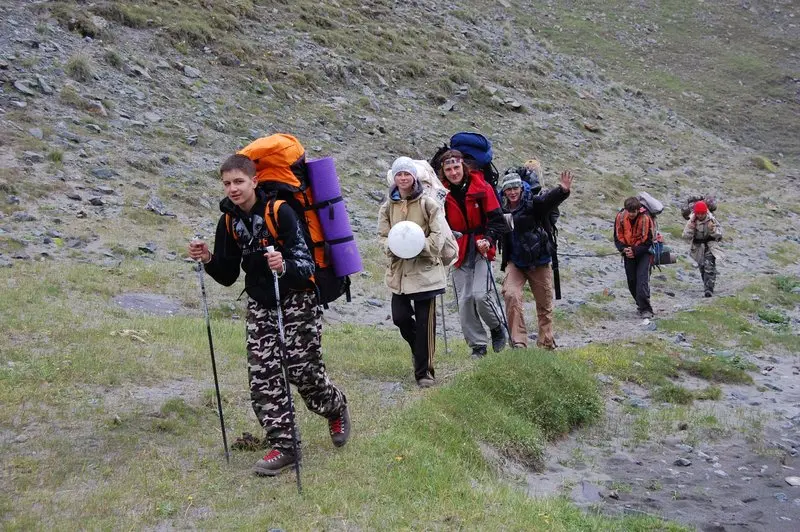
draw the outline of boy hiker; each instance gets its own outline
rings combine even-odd
[[[614,240],[616,248],[623,256],[625,271],[629,290],[636,302],[639,316],[645,318],[653,318],[653,310],[650,303],[650,290],[649,285],[651,266],[651,258],[650,249],[653,243],[654,223],[652,219],[643,208],[639,199],[635,197],[628,197],[624,203],[624,209],[620,210],[616,217],[614,231]]]
[[[446,285],[446,270],[441,257],[443,247],[445,243],[445,231],[449,231],[437,201],[423,193],[423,187],[418,177],[418,170],[413,160],[408,157],[398,157],[391,166],[394,183],[389,192],[389,198],[380,208],[378,218],[378,235],[385,243],[393,225],[403,221],[411,221],[420,226],[425,234],[425,246],[417,256],[406,259],[395,256],[386,243],[384,249],[391,260],[386,270],[385,281],[392,293],[391,310],[393,322],[400,330],[401,335],[411,348],[415,379],[419,387],[426,388],[435,385],[434,359],[436,334],[436,296],[444,293]]]
[[[712,297],[716,278],[716,260],[715,251],[719,253],[717,242],[722,239],[722,228],[704,201],[698,201],[694,204],[693,211],[683,231],[683,238],[691,241],[690,257],[698,264],[705,291],[705,297]]]
[[[454,265],[453,278],[458,305],[461,327],[467,343],[472,350],[472,358],[485,357],[487,350],[487,337],[482,321],[489,327],[493,351],[498,352],[504,348],[508,340],[505,332],[501,309],[493,299],[491,283],[493,279],[490,269],[496,253],[496,243],[505,231],[505,224],[495,191],[484,179],[482,171],[469,169],[461,152],[452,149],[442,153],[439,177],[449,192],[445,199],[445,217],[452,231],[462,235],[458,240],[458,257]]]
[[[556,349],[552,326],[553,300],[553,273],[551,266],[554,249],[551,238],[552,228],[550,217],[551,211],[568,198],[573,177],[570,172],[562,172],[559,186],[544,194],[535,195],[528,183],[523,181],[518,173],[510,172],[504,176],[501,185],[503,195],[502,208],[512,230],[503,237],[501,269],[506,272],[502,287],[513,348],[526,348],[528,340],[523,307],[523,289],[527,279],[535,299],[538,321],[537,347]]]
[[[315,267],[296,214],[288,204],[282,203],[275,214],[278,238],[273,238],[264,219],[269,198],[263,188],[258,187],[254,163],[246,156],[237,154],[228,158],[219,169],[226,196],[220,203],[221,216],[217,225],[213,254],[203,241],[193,241],[189,246],[189,256],[204,263],[206,272],[220,284],[230,286],[237,280],[241,267],[245,272],[245,290],[248,294],[247,343],[251,401],[256,416],[263,427],[272,449],[252,468],[257,475],[275,476],[300,460],[292,451],[293,415],[289,408],[289,392],[283,377],[273,273],[277,272],[283,317],[287,370],[290,382],[296,386],[307,407],[328,420],[330,435],[336,447],[344,445],[349,437],[350,423],[346,397],[328,378],[321,356],[321,311],[312,277]],[[275,251],[267,252],[267,246],[274,246]]]

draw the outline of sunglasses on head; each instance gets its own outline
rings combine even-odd
[[[459,164],[463,162],[463,159],[455,157],[451,158],[449,158],[443,161],[443,165],[455,164]]]

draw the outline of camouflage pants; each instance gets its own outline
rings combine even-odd
[[[308,409],[328,419],[337,418],[346,406],[346,397],[328,378],[321,354],[321,310],[313,292],[291,292],[282,298],[284,334],[286,344],[287,366],[290,383],[296,386]],[[277,315],[277,309],[268,309],[251,298],[248,302],[247,333],[248,364],[252,407],[259,421],[264,428],[271,445],[276,449],[292,450],[292,417],[289,407],[286,387],[282,372]]]
[[[699,267],[704,286],[704,290],[711,292],[714,291],[716,276],[716,264],[715,266],[716,259],[711,250],[706,245],[703,258],[703,262]]]

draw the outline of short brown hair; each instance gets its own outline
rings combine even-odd
[[[630,197],[625,200],[624,205],[625,210],[632,212],[638,212],[641,207],[641,201],[636,197]]]
[[[255,165],[251,159],[244,155],[238,154],[234,154],[227,158],[220,167],[220,176],[229,171],[238,170],[244,172],[248,177],[252,177],[256,175],[256,170]]]

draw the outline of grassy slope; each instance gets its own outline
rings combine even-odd
[[[29,440],[6,445],[0,504],[7,528],[138,528],[161,525],[219,528],[378,528],[389,524],[395,528],[646,529],[662,526],[648,520],[611,521],[581,514],[561,500],[530,501],[498,480],[479,452],[476,441],[489,442],[516,458],[536,465],[544,440],[579,422],[595,420],[590,380],[574,361],[621,379],[666,388],[677,371],[746,380],[736,362],[701,351],[680,362],[674,348],[658,343],[592,347],[565,354],[562,361],[549,366],[540,358],[496,358],[444,389],[425,394],[412,390],[406,351],[396,335],[345,327],[330,331],[326,339],[332,373],[353,400],[357,437],[341,452],[332,452],[323,422],[301,413],[306,452],[306,496],[295,496],[291,475],[269,483],[246,474],[259,453],[235,453],[230,469],[220,459],[203,324],[199,318],[136,318],[110,304],[111,297],[126,289],[171,294],[196,309],[196,298],[185,290],[195,279],[179,263],[138,259],[137,244],[157,234],[161,250],[181,254],[195,219],[207,219],[216,195],[215,161],[253,135],[253,124],[299,132],[323,152],[338,155],[344,184],[357,190],[383,166],[376,161],[402,151],[423,155],[455,129],[478,127],[495,139],[504,162],[534,148],[560,164],[581,163],[599,152],[618,153],[615,137],[636,136],[636,163],[668,138],[682,140],[702,154],[717,144],[670,131],[662,111],[653,112],[632,92],[614,85],[590,98],[550,76],[568,74],[590,86],[599,76],[584,65],[556,64],[537,46],[520,44],[521,26],[533,28],[560,48],[608,61],[606,75],[670,98],[690,89],[712,102],[716,94],[701,68],[687,81],[665,68],[632,69],[628,49],[611,44],[601,20],[587,21],[560,6],[546,19],[524,19],[538,8],[512,3],[516,20],[488,24],[482,14],[502,11],[495,2],[475,2],[457,10],[437,9],[411,35],[394,22],[407,8],[387,2],[340,1],[339,8],[307,2],[204,2],[197,2],[49,2],[37,8],[44,24],[50,11],[62,24],[82,33],[93,32],[88,14],[98,14],[123,25],[104,35],[108,47],[156,73],[155,59],[162,56],[202,65],[207,78],[172,88],[171,97],[190,113],[206,113],[210,106],[227,120],[223,126],[206,117],[190,122],[168,119],[129,138],[136,163],[118,167],[123,185],[139,180],[154,187],[182,216],[176,221],[140,211],[149,194],[127,185],[121,217],[79,232],[88,242],[98,236],[116,256],[128,259],[122,267],[46,264],[13,269],[1,289],[2,335],[11,339],[2,349],[2,430],[27,435]],[[242,327],[226,305],[214,305],[214,331],[229,423],[234,431],[257,430],[248,405],[241,351]],[[683,314],[671,326],[702,338],[751,337],[796,351],[797,336],[758,320],[758,311],[771,310],[735,297],[729,316],[707,311],[708,330]],[[87,170],[72,149],[53,146],[51,124],[30,110],[6,112],[7,121],[45,130],[43,143],[13,129],[0,133],[10,146],[47,153],[51,170],[82,176]],[[604,217],[630,189],[640,169],[616,172],[584,184],[574,199],[581,211]],[[80,94],[100,91],[99,84],[67,82],[79,90],[63,91],[57,104],[79,119],[68,127],[82,135],[85,123],[101,123],[100,141],[115,141],[102,119],[84,112]],[[548,379],[525,378],[513,398],[546,396],[544,403],[562,422],[550,427],[532,403],[511,400],[499,382],[513,372],[538,377],[536,361],[549,368]],[[1,191],[41,205],[50,217],[46,192],[27,186],[24,170],[3,168]],[[249,61],[247,68],[219,69],[200,60],[203,45]],[[494,103],[483,81],[526,103],[522,116]],[[458,112],[442,118],[435,109],[466,82],[471,87]],[[601,112],[614,136],[588,136],[580,126]],[[466,353],[453,353],[436,364],[441,376],[461,370]],[[614,23],[629,25],[639,15],[612,19],[628,7],[595,9],[592,3],[581,3],[593,13],[606,12]],[[116,67],[113,54],[100,52],[88,59],[102,73]],[[671,37],[684,37],[677,29],[700,31],[687,15],[674,27],[660,22]],[[392,97],[396,86],[416,93],[406,109]],[[585,392],[574,397],[547,392],[566,383]],[[201,132],[199,146],[187,151],[182,140],[189,131]],[[380,280],[380,258],[368,255],[367,268]],[[212,285],[210,301],[226,301],[230,293]],[[531,52],[523,62],[509,56],[513,46]],[[220,71],[225,74],[224,92],[208,81]],[[356,209],[370,213],[376,204],[354,198]],[[789,297],[769,286],[756,288],[775,299]],[[662,394],[685,402],[687,396],[669,387]],[[11,251],[20,243],[3,235],[0,245]],[[308,55],[303,67],[286,46]],[[337,108],[329,98],[343,95],[349,103]],[[385,392],[397,380],[405,382],[403,391]],[[409,108],[425,127],[407,123]],[[361,94],[362,86],[374,87],[376,99]],[[679,168],[682,159],[676,155],[664,167]],[[207,90],[208,105],[191,96]],[[128,37],[147,43],[128,48]],[[653,54],[647,65],[668,59]],[[663,40],[691,45],[692,39]],[[682,108],[705,113],[707,106]],[[4,213],[19,208],[3,202]],[[77,249],[67,259],[85,258]],[[391,84],[382,90],[379,75]]]
[[[519,17],[521,23],[537,29],[559,49],[595,60],[607,76],[642,88],[697,123],[775,157],[782,153],[796,162],[800,156],[800,102],[797,97],[797,79],[800,74],[800,33],[797,29],[799,11],[791,2],[779,1],[752,3],[752,10],[723,1],[689,2],[678,0],[663,1],[647,5],[627,0],[600,1],[578,0],[559,3],[554,9],[528,5]]]
[[[344,325],[326,330],[326,355],[333,378],[348,392],[354,419],[354,440],[338,452],[331,447],[324,422],[299,408],[305,451],[304,496],[295,495],[292,474],[272,480],[254,478],[248,473],[259,452],[233,452],[231,466],[225,466],[215,414],[203,320],[197,317],[142,318],[114,308],[108,297],[122,290],[148,290],[160,285],[164,293],[177,295],[193,278],[183,267],[165,268],[134,261],[119,270],[42,263],[26,270],[14,268],[0,291],[1,335],[9,339],[3,350],[0,373],[1,427],[28,438],[3,444],[4,470],[1,503],[5,529],[138,528],[161,525],[238,529],[383,528],[427,528],[644,530],[671,526],[644,519],[617,521],[580,513],[562,500],[530,500],[499,479],[480,451],[477,443],[489,444],[505,456],[535,468],[541,465],[543,444],[577,426],[598,420],[601,404],[591,370],[645,386],[662,386],[661,399],[683,404],[692,400],[669,379],[684,371],[716,381],[748,381],[737,360],[702,352],[683,352],[653,339],[626,345],[597,345],[562,352],[558,358],[537,350],[517,351],[489,358],[471,368],[463,348],[439,357],[437,367],[445,385],[427,392],[414,390],[406,348],[396,334]],[[748,331],[773,346],[797,350],[797,336],[757,318],[779,314],[799,303],[800,296],[789,293],[799,280],[781,277],[775,284],[755,286],[717,310],[705,309],[717,338]],[[244,431],[260,433],[249,409],[242,355],[242,323],[219,309],[212,324],[230,438]],[[661,421],[638,414],[633,439],[646,439]],[[666,423],[698,414],[681,406]],[[91,289],[109,275],[116,279],[115,288]],[[691,318],[689,313],[676,316],[673,325]],[[691,335],[704,332],[674,325]]]

